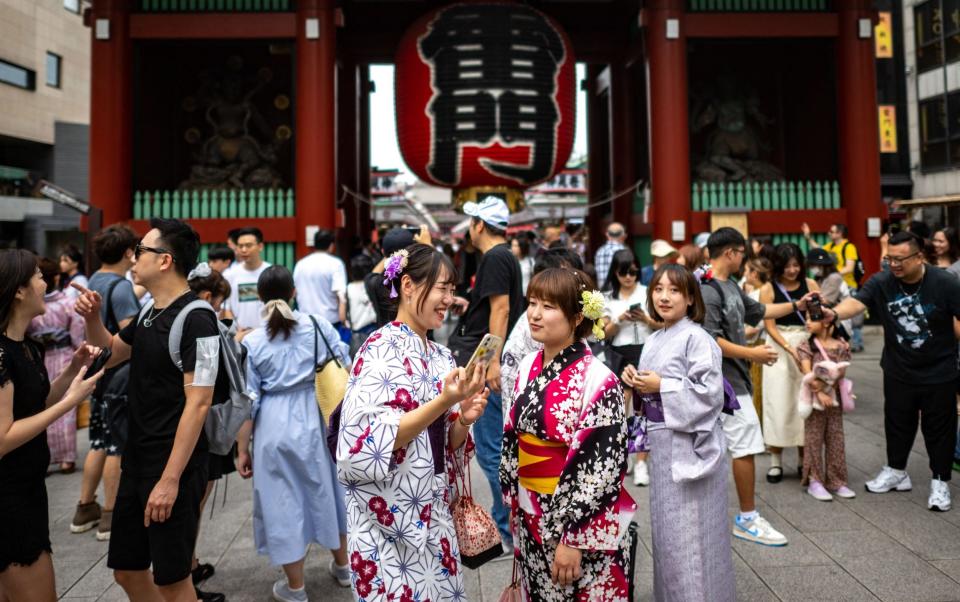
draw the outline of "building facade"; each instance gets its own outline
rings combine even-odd
[[[80,242],[79,219],[74,211],[43,201],[29,199],[35,183],[42,178],[51,181],[83,198],[87,196],[88,127],[90,112],[90,36],[83,22],[81,0],[0,0],[0,108],[0,212],[0,238],[5,244],[28,247],[46,254],[56,254],[56,247],[65,242]]]

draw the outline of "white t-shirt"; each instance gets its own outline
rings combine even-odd
[[[646,313],[647,287],[638,284],[628,299],[613,298],[612,294],[607,294],[606,314],[609,319],[615,322],[626,312],[631,305],[641,304]],[[643,344],[652,331],[646,323],[625,321],[619,323],[619,330],[610,343],[615,347]]]
[[[349,314],[351,329],[355,331],[359,330],[376,322],[376,315],[375,310],[368,295],[363,281],[356,281],[348,284],[347,291]]]
[[[265,261],[254,271],[249,271],[243,263],[239,263],[235,269],[229,270],[225,277],[231,285],[231,293],[225,307],[233,314],[238,329],[245,328],[258,328],[262,322],[260,315],[263,304],[259,299],[257,288],[257,283],[260,276],[271,264]]]
[[[347,285],[346,266],[340,258],[325,252],[315,252],[300,260],[296,265],[293,272],[294,281],[297,291],[297,302],[299,310],[304,313],[319,315],[333,324],[340,322],[339,311],[340,300],[346,298]]]

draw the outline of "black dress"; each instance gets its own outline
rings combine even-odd
[[[51,552],[48,522],[48,507],[45,477],[50,455],[45,432],[41,431],[37,436],[0,458],[0,516],[4,517],[4,527],[0,531],[0,573],[12,565],[29,566],[38,560],[42,552]],[[0,333],[0,388],[12,382],[14,388],[13,417],[15,421],[38,414],[45,409],[50,384],[44,364],[42,347],[31,340],[13,341]]]

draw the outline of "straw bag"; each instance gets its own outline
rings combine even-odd
[[[472,497],[472,489],[469,472],[469,463],[462,467],[454,463],[455,480],[459,495],[451,505],[451,514],[460,549],[461,563],[469,568],[474,569],[503,554],[501,538],[498,527],[487,510],[475,503]]]
[[[314,336],[315,392],[315,396],[325,425],[329,426],[330,417],[344,398],[349,377],[349,373],[332,349],[322,332],[314,316],[309,316],[315,328]],[[318,363],[318,338],[322,339],[329,355],[322,365]]]
[[[511,583],[506,587],[499,598],[499,602],[522,602],[522,597],[520,589],[520,583],[516,558],[514,557]]]

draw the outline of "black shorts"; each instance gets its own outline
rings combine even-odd
[[[0,515],[8,518],[0,532],[0,573],[4,572],[10,565],[29,566],[36,562],[44,552],[51,553],[51,544],[49,536],[48,500],[44,477],[41,475],[34,479],[12,482],[4,481],[0,482]]]
[[[207,483],[207,466],[188,468],[181,478],[177,497],[170,516],[164,523],[151,523],[149,527],[144,527],[144,511],[150,494],[159,478],[154,477],[135,477],[122,472],[114,507],[107,566],[115,570],[135,571],[148,570],[152,564],[154,582],[159,586],[172,585],[190,576],[194,550],[200,515],[200,505]]]
[[[228,454],[224,455],[209,453],[208,472],[208,481],[214,481],[219,480],[225,475],[231,474],[236,471],[234,459],[236,452],[236,442]]]

